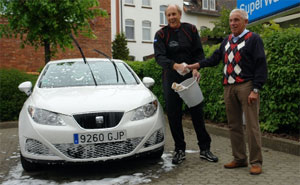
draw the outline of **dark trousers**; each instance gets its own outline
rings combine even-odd
[[[171,132],[175,143],[175,151],[179,150],[183,150],[183,152],[186,148],[186,144],[184,140],[184,136],[182,124],[182,113],[183,101],[179,96],[171,87],[169,83],[164,83],[164,96],[166,103],[166,109],[169,123]],[[194,129],[196,133],[200,150],[205,150],[210,148],[211,139],[205,128],[203,108],[203,103],[202,103],[188,109],[191,115],[194,128]]]

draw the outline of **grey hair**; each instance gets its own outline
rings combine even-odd
[[[180,15],[182,15],[182,11],[179,5],[175,4],[169,4],[167,8],[165,10],[165,16],[166,14],[167,9],[171,6],[175,6]]]
[[[248,15],[246,11],[242,9],[233,9],[230,13],[230,17],[234,12],[238,12],[241,16],[243,19],[248,20]]]

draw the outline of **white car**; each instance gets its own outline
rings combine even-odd
[[[32,92],[32,84],[28,81],[20,84],[19,89],[29,95],[19,115],[19,140],[21,152],[21,161],[23,168],[27,171],[39,170],[40,164],[79,162],[93,162],[127,158],[144,154],[150,157],[160,158],[164,150],[165,120],[162,108],[157,98],[148,88],[154,84],[154,80],[148,76],[141,81],[132,69],[124,61],[95,58],[87,58],[86,61],[82,59],[72,59],[52,61],[45,66],[38,79]]]

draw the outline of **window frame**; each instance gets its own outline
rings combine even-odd
[[[209,8],[210,10],[214,10],[215,12],[216,8],[216,0],[210,0],[210,4]],[[212,9],[212,2],[214,6],[213,7]]]
[[[142,0],[142,7],[151,7],[151,0],[147,0],[149,4],[144,4],[144,0]]]
[[[151,21],[147,20],[143,20],[142,22],[142,41],[151,41],[151,26]],[[144,29],[147,29],[149,32],[149,39],[145,39],[144,36],[145,36],[144,33]],[[149,23],[150,25],[149,27],[143,25],[145,23]]]
[[[168,7],[165,5],[160,5],[159,10],[160,8],[160,16],[159,14],[160,20],[160,25],[167,25],[168,23],[167,18],[165,14],[165,9]],[[161,14],[163,18],[163,22],[162,24]],[[161,10],[161,8],[164,8],[164,10]]]
[[[134,0],[125,0],[124,3],[125,4],[130,5],[134,5]],[[126,2],[128,1],[133,1],[131,2]]]
[[[125,34],[126,40],[135,40],[135,23],[134,19],[125,19]],[[132,32],[134,32],[132,34],[133,38],[128,38],[128,37],[127,33],[128,35],[127,28],[132,28]],[[130,25],[126,24],[126,21],[132,21],[133,25]]]
[[[209,9],[209,2],[211,1],[207,0],[202,0],[202,9],[207,10]],[[203,6],[205,5],[205,1],[207,6],[208,7]]]

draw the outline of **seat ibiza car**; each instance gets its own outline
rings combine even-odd
[[[154,84],[153,78],[145,77],[142,82],[132,69],[124,61],[96,58],[72,59],[52,61],[45,65],[32,91],[32,83],[27,81],[20,84],[18,88],[29,96],[24,104],[19,116],[19,140],[21,151],[21,162],[24,169],[28,171],[38,170],[41,163],[64,163],[93,162],[120,159],[136,156],[146,155],[151,157],[160,158],[163,152],[164,146],[165,122],[162,108],[155,95],[147,88]]]

